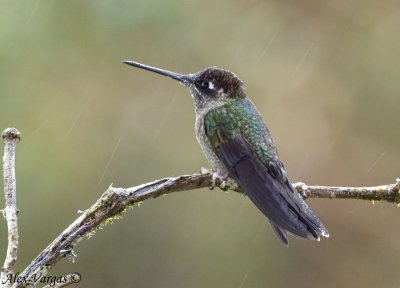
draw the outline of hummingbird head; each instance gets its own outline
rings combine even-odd
[[[125,64],[157,73],[171,78],[176,80],[188,88],[192,95],[196,108],[196,109],[205,110],[224,104],[234,99],[245,98],[244,85],[242,81],[233,73],[216,67],[210,67],[193,74],[180,74],[130,61],[123,61]]]
[[[246,97],[244,90],[244,84],[234,73],[215,67],[207,68],[194,74],[190,74],[188,75],[191,81],[186,85],[190,90],[196,106],[196,108],[201,108],[214,107],[234,99]]]

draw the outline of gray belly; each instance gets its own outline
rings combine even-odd
[[[219,175],[224,177],[228,176],[229,172],[225,166],[219,159],[212,149],[212,147],[206,135],[205,134],[203,117],[196,117],[195,129],[196,135],[197,140],[201,147],[204,154],[211,165],[213,170],[215,170]]]

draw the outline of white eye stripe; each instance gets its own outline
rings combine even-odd
[[[214,84],[210,81],[209,82],[209,87],[207,87],[211,90],[215,90],[215,88]]]

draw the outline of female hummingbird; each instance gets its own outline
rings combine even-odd
[[[188,88],[194,101],[196,117],[195,130],[197,139],[206,157],[212,166],[214,182],[217,178],[239,186],[256,206],[269,220],[277,236],[284,245],[288,246],[288,232],[297,236],[308,239],[319,240],[320,236],[329,237],[328,231],[320,221],[313,213],[289,180],[282,163],[279,158],[273,139],[261,116],[245,93],[243,83],[234,73],[214,67],[208,68],[193,74],[180,74],[130,61],[124,61],[123,63],[160,74],[176,80]]]

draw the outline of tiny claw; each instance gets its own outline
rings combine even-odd
[[[209,190],[214,190],[215,187],[219,185],[217,184],[218,178],[217,180],[218,176],[217,174],[216,176],[217,173],[211,170],[208,171],[211,171],[207,173],[212,173],[212,182],[210,188],[209,186]]]
[[[224,180],[220,185],[221,186],[219,186],[221,190],[225,192],[229,190],[230,188],[229,183],[228,185],[227,181]]]
[[[216,171],[215,170],[202,167],[200,170],[200,173],[203,174],[212,174],[212,182],[210,187],[209,188],[210,190],[214,190],[215,187],[219,187],[222,191],[226,191],[230,189],[230,183],[228,179],[228,175],[222,175],[220,174]]]
[[[210,190],[212,190],[216,187],[219,187],[221,190],[225,191],[229,190],[229,186],[226,180],[228,176],[222,176],[217,172],[214,171],[212,175],[212,185],[210,188]]]
[[[200,174],[212,174],[215,172],[211,169],[209,169],[207,168],[201,167],[200,172]]]

